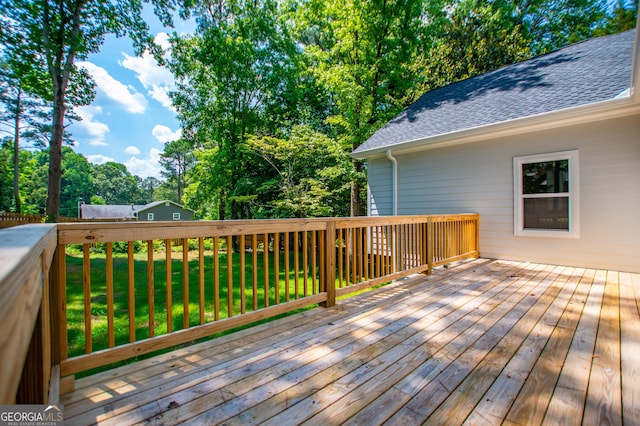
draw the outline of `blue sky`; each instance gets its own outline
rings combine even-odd
[[[83,120],[68,127],[76,144],[73,149],[95,164],[114,161],[125,164],[130,172],[143,178],[150,176],[159,177],[161,168],[157,160],[164,149],[164,143],[180,138],[180,126],[167,93],[175,87],[171,73],[165,68],[159,67],[154,58],[147,54],[140,57],[134,56],[130,39],[108,36],[100,52],[75,64],[87,69],[96,82],[96,97],[91,105],[75,109]],[[195,25],[192,21],[186,22],[177,19],[173,30],[163,28],[152,13],[146,13],[145,18],[156,38],[156,42],[164,47],[168,47],[168,32],[175,30],[180,34],[193,32]]]

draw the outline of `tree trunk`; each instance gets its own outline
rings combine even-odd
[[[64,116],[65,112],[64,97],[65,89],[58,84],[54,91],[54,110],[52,128],[52,135],[50,143],[48,183],[48,192],[46,206],[47,221],[52,222],[57,221],[59,214],[62,168],[62,147],[64,127]]]
[[[16,213],[21,213],[21,203],[19,191],[19,156],[20,134],[20,124],[22,109],[21,101],[22,91],[19,86],[16,102],[14,142],[13,153],[13,184],[14,208]]]
[[[361,200],[361,186],[357,180],[352,180],[351,185],[351,201],[350,212],[351,216],[363,216],[363,210]],[[356,172],[356,176],[362,172],[362,162],[354,159],[353,162],[354,168]]]
[[[225,212],[226,206],[226,192],[222,189],[219,193],[218,215],[218,220],[224,220],[226,211]]]

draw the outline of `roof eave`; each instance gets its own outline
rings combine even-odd
[[[398,153],[437,148],[475,142],[495,138],[584,123],[605,119],[625,116],[640,112],[640,97],[637,90],[632,90],[629,96],[563,109],[466,129],[442,134],[430,137],[401,142],[351,154],[355,159],[364,159],[384,156],[387,150],[391,149],[394,153]]]
[[[635,34],[629,92],[629,96],[573,107],[471,128],[424,138],[401,142],[377,148],[351,153],[352,157],[358,159],[364,159],[385,156],[388,149],[395,153],[436,148],[474,142],[494,138],[553,128],[628,115],[640,112],[640,15],[638,15]]]

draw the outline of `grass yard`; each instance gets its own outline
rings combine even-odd
[[[83,254],[67,254],[67,328],[69,344],[69,358],[85,353],[84,323]],[[91,257],[91,294],[92,350],[96,351],[108,348],[108,328],[106,270],[106,255],[93,253]],[[127,254],[114,254],[113,260],[114,324],[115,346],[129,343],[129,300]],[[134,254],[135,340],[141,340],[149,337],[149,315],[147,253]],[[153,280],[154,332],[155,336],[167,333],[167,294],[165,253],[155,252],[153,262]],[[175,331],[183,328],[184,311],[183,306],[183,278],[182,251],[173,252],[171,272],[172,324]],[[188,264],[188,306],[189,326],[200,325],[200,301],[199,266],[197,251],[195,258],[190,258]],[[205,252],[204,271],[204,323],[214,321],[214,261],[212,252]],[[227,253],[220,253],[219,257],[219,318],[226,318],[228,302]],[[232,287],[233,315],[240,314],[241,299],[240,284],[240,256],[235,252],[232,257]],[[253,310],[253,267],[249,251],[245,268],[245,300],[247,313]],[[256,264],[258,309],[264,308],[264,254],[259,251]],[[274,253],[268,252],[269,306],[275,305]],[[284,302],[286,291],[283,253],[281,253],[279,263],[279,303]],[[289,293],[292,300],[295,295],[295,285],[293,265],[293,255],[290,256]],[[306,284],[308,294],[318,293],[319,279],[315,283],[314,290],[310,270]],[[298,292],[301,298],[305,293],[304,273],[301,269],[298,274]]]

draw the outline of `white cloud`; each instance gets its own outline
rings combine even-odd
[[[86,156],[88,161],[94,164],[102,164],[115,161],[113,158],[99,154],[95,155],[88,155]]]
[[[130,113],[144,113],[147,106],[147,101],[144,96],[131,87],[126,85],[112,77],[105,69],[90,62],[77,62],[78,66],[85,68],[95,81],[99,92],[121,105]]]
[[[162,177],[160,173],[162,169],[159,162],[160,156],[163,152],[159,149],[151,148],[148,154],[147,158],[138,158],[134,156],[124,162],[129,172],[134,175],[144,178],[152,176],[158,178]]]
[[[75,137],[87,140],[90,145],[97,146],[105,146],[109,145],[105,141],[105,136],[110,130],[108,125],[94,119],[95,116],[102,113],[102,108],[99,106],[90,106],[77,107],[75,111],[82,120],[74,123],[74,126],[77,126],[78,130],[73,132]]]
[[[159,142],[164,143],[174,141],[180,138],[182,134],[181,128],[173,132],[169,127],[162,125],[156,125],[152,130],[152,134]]]
[[[176,112],[167,93],[175,89],[175,83],[173,75],[167,68],[159,66],[154,57],[147,52],[140,57],[133,57],[123,52],[124,59],[120,63],[121,66],[134,72],[137,74],[137,78],[151,97],[170,110]],[[158,33],[155,40],[166,52],[170,48],[169,37],[166,33]]]
[[[140,154],[140,150],[137,147],[133,146],[129,146],[125,149],[125,153],[132,155],[138,155]]]
[[[160,32],[156,34],[154,41],[166,52],[170,50],[171,46],[170,41],[169,42],[170,36],[165,32]]]
[[[147,92],[151,97],[157,101],[164,107],[175,113],[177,111],[173,105],[171,99],[169,95],[170,88],[166,86],[161,86],[153,85],[152,89]]]

